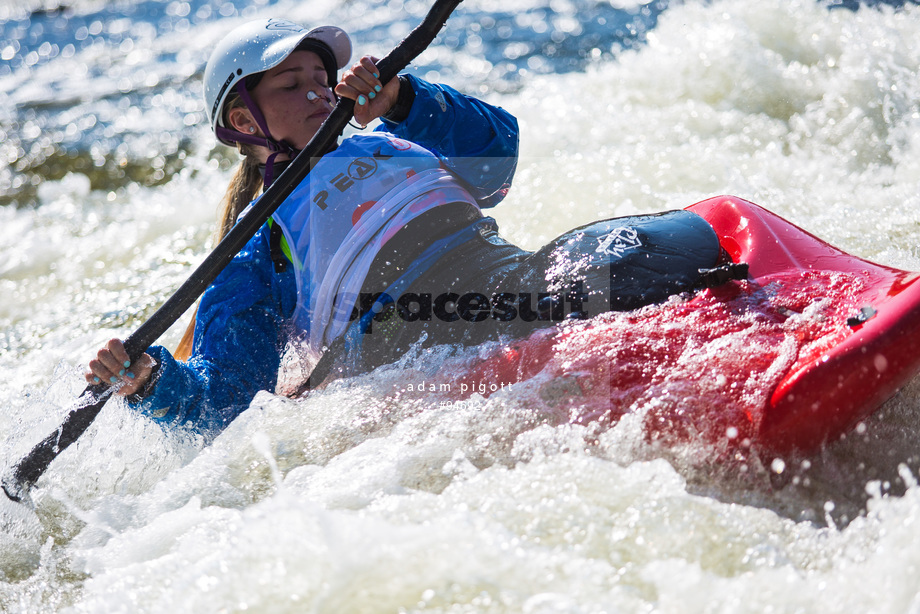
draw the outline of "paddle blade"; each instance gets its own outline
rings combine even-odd
[[[112,393],[111,387],[100,384],[86,387],[73,408],[59,427],[38,444],[11,469],[0,481],[3,490],[9,499],[20,503],[34,483],[38,480],[55,458],[81,436],[94,420]]]

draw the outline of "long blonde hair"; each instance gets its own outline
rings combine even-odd
[[[233,176],[222,200],[218,214],[218,224],[215,234],[215,246],[228,233],[245,207],[260,194],[263,186],[263,179],[258,158],[252,145],[238,143],[237,148],[243,157]],[[184,361],[191,357],[196,319],[194,314],[173,355],[179,360]],[[234,95],[225,102],[225,125],[227,125],[226,111],[234,107],[244,105],[238,95]]]

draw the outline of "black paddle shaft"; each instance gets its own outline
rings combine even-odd
[[[334,144],[354,114],[354,100],[341,98],[330,115],[307,145],[265,192],[252,208],[229,232],[183,284],[153,315],[125,340],[124,345],[133,363],[189,308],[288,196],[307,176],[323,153]],[[58,455],[81,436],[94,420],[113,391],[107,384],[88,385],[60,427],[33,448],[2,480],[2,488],[9,498],[18,503]],[[382,82],[388,83],[432,42],[450,15],[462,0],[436,0],[421,24],[377,64]]]

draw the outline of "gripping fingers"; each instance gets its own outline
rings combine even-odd
[[[89,370],[85,375],[87,382],[93,384],[105,383],[111,385],[118,385],[118,394],[125,395],[132,394],[141,388],[149,377],[152,370],[153,359],[145,354],[133,366],[121,340],[113,339],[98,351],[96,358],[89,362]]]
[[[357,105],[362,106],[374,99],[383,88],[383,84],[379,81],[379,72],[375,64],[375,59],[371,56],[364,56],[348,71],[342,76],[342,80],[336,87],[336,94],[355,100]]]
[[[342,79],[334,91],[341,97],[355,100],[354,118],[358,123],[366,126],[372,121],[388,112],[396,101],[399,93],[399,80],[395,78],[385,85],[379,80],[379,72],[375,63],[376,59],[371,56],[365,56],[343,75]]]
[[[113,384],[119,379],[123,378],[127,372],[127,368],[130,367],[130,361],[120,341],[113,339],[107,343],[105,347],[99,350],[97,354],[97,360],[101,365],[100,371],[103,371],[102,375],[106,377],[106,381]]]

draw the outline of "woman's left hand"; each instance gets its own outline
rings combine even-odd
[[[335,88],[335,92],[338,96],[355,100],[354,116],[356,121],[365,126],[375,119],[385,114],[396,103],[399,92],[399,79],[395,78],[385,85],[379,80],[379,72],[376,66],[377,58],[370,56],[364,56],[349,70],[344,73],[340,81]]]
[[[121,339],[110,339],[97,353],[96,358],[89,362],[89,368],[85,373],[85,379],[90,384],[97,384],[104,382],[116,387],[116,394],[123,396],[135,394],[144,387],[152,375],[156,362],[151,356],[145,353],[136,361],[132,364]]]

